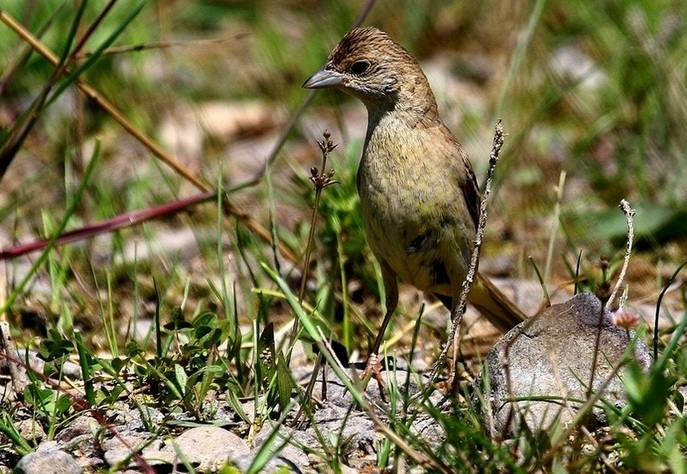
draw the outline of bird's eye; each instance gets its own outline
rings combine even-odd
[[[363,60],[362,60],[354,62],[351,66],[350,69],[353,74],[359,75],[364,73],[368,70],[370,66],[370,62]]]

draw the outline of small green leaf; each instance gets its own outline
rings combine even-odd
[[[213,328],[217,326],[217,314],[210,312],[206,312],[200,314],[193,319],[192,324],[194,327],[201,326],[208,326]]]
[[[266,388],[275,371],[275,363],[274,356],[275,352],[274,337],[274,325],[270,322],[264,329],[258,340],[258,350],[257,367],[259,371],[255,378],[262,383],[264,388]]]
[[[174,367],[175,371],[175,375],[177,386],[182,394],[185,395],[187,386],[188,377],[183,367],[176,363]]]
[[[291,401],[291,394],[294,387],[291,376],[291,372],[282,353],[280,352],[277,357],[277,363],[276,367],[277,373],[277,387],[280,407],[282,412],[286,411]]]
[[[112,369],[115,373],[119,373],[127,364],[126,360],[119,357],[114,357],[110,362]]]

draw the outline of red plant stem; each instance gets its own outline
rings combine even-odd
[[[206,192],[191,197],[178,200],[141,210],[125,213],[106,220],[86,225],[78,229],[63,233],[56,241],[55,246],[85,239],[100,234],[132,226],[147,221],[174,214],[195,205],[216,199],[217,194],[213,192]],[[52,240],[47,238],[20,245],[0,251],[0,261],[18,257],[42,249]]]

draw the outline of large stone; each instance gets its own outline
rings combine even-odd
[[[82,474],[82,469],[70,455],[63,451],[55,449],[40,449],[35,452],[25,455],[18,463],[13,472],[17,474],[45,474],[49,473],[62,474]]]
[[[591,294],[580,294],[563,303],[551,306],[538,316],[522,323],[508,333],[496,344],[487,357],[484,374],[476,381],[476,393],[482,393],[482,412],[484,421],[492,435],[514,433],[522,421],[532,430],[550,430],[555,422],[568,423],[575,417],[578,408],[591,396],[599,395],[604,402],[621,407],[625,402],[625,391],[621,380],[627,360],[628,347],[633,344],[630,354],[644,370],[648,369],[651,362],[649,350],[643,341],[633,339],[635,332],[612,325],[610,312],[602,307],[600,300]],[[603,422],[603,409],[595,408],[592,413],[597,422]]]
[[[199,472],[218,472],[225,464],[249,453],[250,449],[245,441],[236,435],[222,428],[211,426],[204,426],[189,429],[167,444],[162,451],[175,458],[182,454]]]

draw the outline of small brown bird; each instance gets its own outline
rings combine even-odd
[[[378,335],[371,350],[371,358],[376,358],[389,322],[398,302],[397,277],[423,291],[435,294],[451,311],[457,305],[475,243],[480,197],[478,186],[467,155],[439,116],[436,101],[426,77],[415,59],[385,33],[373,27],[352,29],[332,51],[325,66],[304,83],[305,88],[338,88],[360,99],[368,110],[367,132],[357,176],[357,186],[361,200],[363,224],[369,244],[381,267],[386,293],[386,313]],[[508,331],[527,317],[488,280],[479,274],[467,299],[501,331]]]

